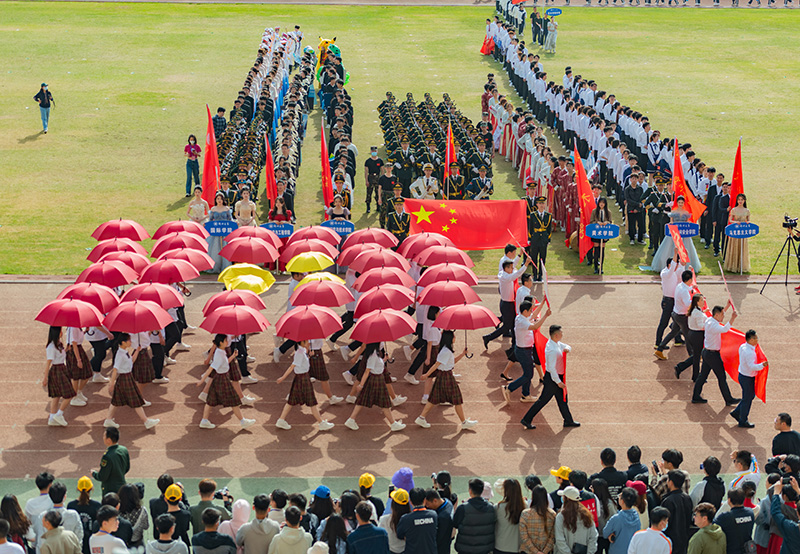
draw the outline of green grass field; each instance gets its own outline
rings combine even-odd
[[[252,60],[264,26],[301,24],[310,45],[316,46],[317,36],[336,37],[351,77],[348,87],[355,106],[354,142],[363,154],[381,141],[375,108],[386,92],[450,94],[463,111],[477,120],[486,73],[501,69],[478,52],[492,8],[417,8],[320,6],[119,4],[3,2],[1,27],[0,58],[5,61],[0,87],[0,107],[3,199],[0,209],[0,274],[76,274],[86,265],[84,258],[95,241],[88,236],[99,223],[116,216],[136,219],[152,231],[162,222],[185,215],[183,146],[189,133],[204,135],[206,104],[229,108]],[[767,273],[784,237],[780,224],[784,211],[797,216],[794,181],[800,169],[793,142],[800,101],[800,15],[794,11],[571,9],[561,15],[558,54],[543,57],[550,78],[559,79],[566,64],[645,113],[663,134],[692,142],[700,157],[730,177],[737,138],[743,135],[745,186],[754,220],[763,231],[750,245],[754,273]],[[299,223],[306,225],[320,221],[319,110],[312,113],[298,188]],[[607,274],[639,274],[638,265],[645,262],[643,247],[631,247],[612,243],[606,264]],[[563,244],[563,235],[556,233],[547,264],[552,275],[590,273]],[[32,99],[42,81],[47,81],[56,99],[49,135],[42,135],[37,106]],[[507,163],[497,161],[496,198],[518,198],[522,192]],[[362,180],[356,189],[355,225],[377,225],[376,214],[364,215]],[[495,273],[496,252],[473,253],[479,274]],[[717,263],[701,249],[703,264],[713,271]]]

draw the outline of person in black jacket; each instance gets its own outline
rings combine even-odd
[[[436,541],[438,554],[450,554],[453,530],[453,521],[451,513],[453,509],[452,503],[447,499],[442,498],[438,490],[430,488],[426,492],[425,501],[424,505],[429,510],[433,510],[437,515],[437,530]]]
[[[649,473],[648,467],[641,463],[641,449],[636,445],[632,445],[627,451],[627,458],[629,463],[629,467],[626,473],[629,480],[635,481],[637,476]]]
[[[644,244],[644,225],[643,190],[639,185],[640,181],[643,181],[643,174],[639,173],[631,176],[630,185],[625,188],[624,195],[626,206],[626,214],[628,226],[628,234],[632,246],[637,240],[639,244]]]
[[[628,480],[628,475],[624,472],[620,471],[615,468],[616,458],[616,454],[614,450],[610,448],[604,448],[600,454],[601,463],[603,467],[601,471],[594,474],[589,477],[588,484],[597,479],[604,479],[607,483],[612,499],[616,502],[621,490],[625,487]]]
[[[714,520],[722,529],[726,537],[726,554],[740,554],[745,551],[745,544],[751,541],[755,518],[753,509],[744,507],[745,493],[742,488],[732,488],[728,493],[728,503],[731,509],[726,512],[718,513]]]
[[[725,252],[726,241],[725,228],[728,222],[729,214],[731,208],[730,203],[730,186],[727,182],[722,184],[722,192],[714,197],[712,208],[713,241],[715,258],[720,255],[720,249]]]
[[[460,554],[489,554],[494,550],[496,514],[494,506],[481,496],[484,489],[484,482],[480,479],[470,479],[469,484],[469,500],[456,508],[453,518],[453,525],[458,531],[455,542],[455,550]]]
[[[707,476],[695,485],[690,494],[692,501],[695,506],[705,502],[713,505],[718,512],[725,496],[725,483],[718,475],[721,470],[721,463],[717,457],[709,456],[704,461],[701,467]]]
[[[686,479],[682,470],[671,470],[668,474],[667,485],[669,491],[662,500],[661,506],[668,509],[670,513],[669,526],[664,532],[672,541],[672,554],[687,554],[689,538],[689,531],[693,518],[693,506],[691,498],[681,490]]]
[[[397,525],[396,532],[398,539],[406,541],[406,551],[418,554],[438,554],[437,541],[437,513],[425,507],[426,493],[424,489],[416,487],[409,490],[409,500],[412,505],[412,511],[402,516]]]

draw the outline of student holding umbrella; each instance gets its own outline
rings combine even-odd
[[[296,345],[293,362],[282,376],[277,380],[278,384],[282,383],[290,374],[295,373],[287,401],[276,423],[276,427],[290,431],[291,427],[285,419],[292,407],[296,405],[304,405],[309,407],[317,423],[319,431],[326,431],[332,429],[335,425],[321,417],[316,398],[310,378],[310,361],[308,356],[309,340],[301,340]]]
[[[213,354],[213,359],[209,368],[202,376],[198,385],[202,384],[213,374],[212,382],[207,396],[200,427],[204,429],[212,429],[217,427],[208,419],[212,406],[231,407],[234,414],[240,422],[242,430],[255,424],[255,420],[244,418],[240,408],[242,401],[233,386],[229,376],[230,364],[239,353],[234,353],[228,358],[227,353],[228,339],[226,334],[216,334],[213,341],[216,348]]]
[[[116,338],[117,348],[109,388],[112,393],[111,402],[104,424],[105,427],[113,427],[118,428],[119,424],[114,421],[114,413],[117,407],[126,406],[133,408],[148,430],[156,426],[161,420],[148,418],[145,413],[143,407],[150,404],[145,402],[133,377],[133,367],[141,348],[135,348],[132,356],[128,350],[131,346],[131,336],[127,333],[122,333]]]
[[[53,325],[49,328],[46,352],[47,359],[42,384],[51,399],[48,426],[66,426],[68,422],[64,419],[63,411],[76,394],[68,375],[66,364],[66,351],[62,339],[62,327]]]
[[[391,423],[390,427],[391,431],[401,431],[407,426],[400,421],[395,419],[391,411],[392,405],[383,375],[387,358],[386,352],[381,350],[380,343],[368,343],[363,354],[367,361],[366,370],[360,382],[357,386],[359,394],[356,400],[356,404],[350,417],[345,421],[345,426],[353,430],[359,429],[355,419],[358,414],[364,407],[368,408],[374,406],[381,408],[385,416]]]

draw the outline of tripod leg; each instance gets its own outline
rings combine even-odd
[[[778,262],[781,258],[783,254],[784,249],[786,249],[788,243],[790,243],[792,239],[791,236],[788,236],[781,249],[774,263],[772,268],[760,291],[759,294],[763,294],[763,291],[772,275]],[[787,275],[788,273],[788,265],[787,267]],[[788,276],[787,278],[787,286],[788,284]]]

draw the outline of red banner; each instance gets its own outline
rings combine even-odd
[[[745,336],[743,332],[732,327],[728,332],[721,335],[722,339],[720,353],[726,371],[734,381],[738,383],[739,347],[745,343]],[[769,369],[768,367],[758,372],[755,379],[755,390],[756,396],[766,404],[766,385]],[[756,363],[764,363],[767,359],[759,344],[756,347]]]
[[[265,133],[265,146],[266,150],[265,163],[265,192],[269,201],[270,208],[274,208],[274,203],[277,197],[277,186],[275,178],[274,161],[268,133]]]
[[[741,146],[741,138],[739,142],[735,158],[735,162],[731,181],[730,196],[730,207],[732,208],[736,207],[736,198],[738,194],[744,194]]]
[[[692,214],[691,221],[698,222],[701,216],[706,209],[705,205],[700,202],[689,189],[685,181],[682,165],[680,159],[680,154],[678,148],[678,142],[676,137],[674,145],[674,159],[672,177],[672,186],[675,200],[679,196],[683,197],[685,201],[685,208]]]
[[[675,251],[681,264],[688,265],[690,261],[688,254],[677,226],[673,224],[669,224],[668,227],[675,246]]]
[[[209,206],[213,206],[216,193],[220,186],[220,172],[217,149],[212,118],[209,106],[206,104],[207,112],[207,129],[205,145],[205,155],[201,183],[203,191],[202,198],[207,202]]]
[[[576,178],[579,201],[580,218],[579,235],[579,260],[582,264],[586,254],[594,247],[591,238],[586,235],[585,230],[586,226],[590,224],[592,211],[596,207],[595,204],[586,172],[581,158],[578,153],[576,144],[574,153]]]
[[[333,191],[332,176],[330,166],[330,160],[325,133],[324,120],[321,123],[321,177],[324,207],[325,208],[331,206],[334,196]],[[325,214],[325,220],[329,219],[328,218],[327,214]]]
[[[503,248],[512,237],[519,245],[528,246],[526,209],[524,200],[426,200],[406,199],[405,210],[410,216],[410,234],[425,232],[434,232],[449,237],[457,247],[464,250],[483,250]]]

